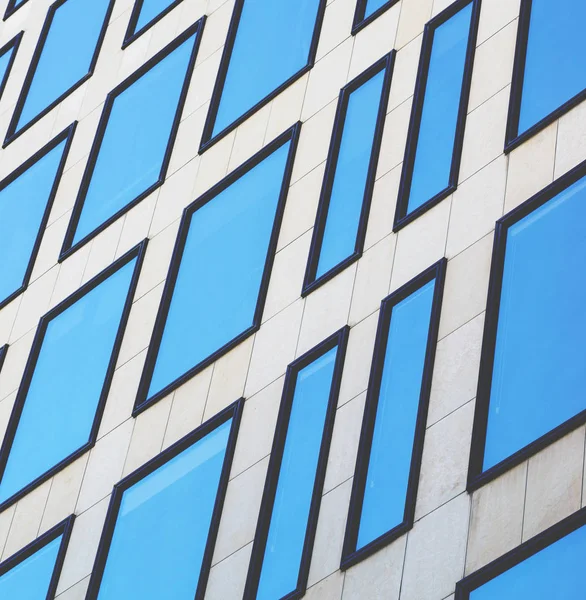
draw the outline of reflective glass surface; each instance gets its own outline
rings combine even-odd
[[[243,7],[211,137],[222,131],[300,70],[308,63],[310,48],[319,7],[320,0],[244,0]]]
[[[435,281],[431,281],[393,307],[391,318],[379,395],[357,542],[357,549],[361,548],[402,523],[404,519],[405,508],[425,360],[433,301]]]
[[[98,596],[99,600],[118,600],[123,599],[160,600],[167,597],[176,600],[193,600],[197,587],[232,421],[229,420],[126,490],[123,495]]]
[[[12,46],[0,56],[0,85],[4,80],[9,64],[14,51],[14,46]]]
[[[256,600],[273,600],[281,598],[296,589],[316,474],[336,358],[337,348],[333,348],[300,371],[297,376],[294,395],[273,508]]]
[[[583,526],[491,580],[470,593],[470,600],[576,600],[584,596],[584,577],[583,568],[586,549],[586,527]]]
[[[586,88],[586,65],[580,58],[586,54],[586,38],[582,27],[586,19],[586,3],[581,0],[558,0],[553,7],[551,0],[532,0],[530,24],[525,67],[519,123],[519,133],[523,133]]]
[[[149,390],[149,397],[154,395],[253,325],[254,317],[290,145],[288,141],[192,214],[186,242]]]
[[[0,598],[8,600],[45,600],[48,591],[63,535],[61,535],[44,546],[22,562],[0,576]]]
[[[581,276],[586,258],[586,234],[583,223],[586,218],[586,180],[582,179],[512,226],[508,229],[490,400],[484,462],[484,469],[488,469],[540,437],[586,408],[586,399],[583,392],[584,368],[584,340],[586,336],[586,286]]]
[[[38,358],[0,486],[0,503],[6,500],[88,442],[97,407],[136,263],[134,258],[62,312],[51,319],[43,337]]]
[[[391,0],[367,0],[366,3],[364,18],[367,18],[377,10],[389,2]]]
[[[92,60],[108,8],[110,0],[67,0],[56,10],[36,69],[16,126],[17,131],[38,115],[66,92],[89,72]]]
[[[173,3],[176,0],[143,0],[136,26],[134,31],[140,31],[144,26],[148,24]]]
[[[0,191],[0,303],[19,289],[23,285],[26,273],[47,205],[66,143],[65,140],[51,150]]]
[[[469,4],[435,30],[434,35],[416,150],[407,211],[411,212],[416,209],[448,187],[456,134],[456,129],[461,96],[466,54],[472,14],[472,4]]]
[[[329,271],[354,253],[372,149],[385,74],[384,70],[375,75],[350,94],[348,104],[332,188],[323,238],[316,275],[317,278]]]
[[[123,91],[115,98],[86,195],[73,242],[78,242],[159,181],[173,125],[197,34],[195,33]]]

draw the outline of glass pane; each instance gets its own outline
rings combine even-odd
[[[583,568],[586,549],[586,527],[582,527],[573,532],[496,577],[470,593],[470,600],[563,600],[578,599],[584,597],[584,579]]]
[[[109,0],[68,0],[57,8],[29,89],[16,126],[17,131],[42,112],[88,73],[109,6]]]
[[[583,33],[583,25],[586,20],[586,4],[581,0],[558,0],[553,7],[551,0],[532,0],[530,24],[520,114],[519,133],[523,133],[586,88],[586,64],[580,58],[586,54],[586,38]]]
[[[179,270],[149,390],[149,396],[154,395],[253,325],[254,317],[290,145],[288,141],[210,201],[196,210],[192,215]]]
[[[42,340],[38,358],[0,486],[0,503],[6,500],[88,442],[97,407],[136,263],[134,258],[62,312],[51,319]]]
[[[377,409],[357,542],[358,550],[403,522],[423,376],[435,286],[435,281],[431,281],[393,307],[392,311]]]
[[[366,18],[373,14],[377,10],[392,0],[367,0],[366,3],[365,13],[364,18]]]
[[[385,74],[384,70],[375,75],[349,95],[348,105],[330,199],[316,276],[317,278],[329,271],[345,259],[354,253],[372,149],[376,130],[376,125]]]
[[[62,534],[4,574],[0,576],[0,598],[19,600],[44,600],[47,596],[62,538]]]
[[[177,0],[143,0],[139,15],[135,29],[136,32],[140,31],[144,26],[148,24],[167,8]]]
[[[117,96],[114,101],[81,212],[73,242],[78,242],[122,209],[159,180],[171,134],[190,60],[198,33],[195,33]]]
[[[4,81],[10,61],[14,51],[14,45],[11,45],[0,57],[0,85]]]
[[[333,348],[298,373],[285,444],[262,567],[256,600],[274,600],[283,597],[296,589],[320,451],[335,363],[337,348]]]
[[[434,35],[416,150],[408,206],[408,213],[416,209],[448,187],[454,147],[458,114],[461,96],[466,54],[472,14],[472,4],[469,4],[435,30]]]
[[[310,48],[319,8],[320,0],[244,0],[242,11],[213,129],[213,136],[222,131],[300,70],[308,63]]]
[[[56,146],[0,191],[0,303],[23,285],[26,273],[47,205],[67,141],[63,141]]]
[[[119,600],[123,599],[160,600],[167,597],[176,600],[193,600],[197,587],[232,421],[229,420],[125,491],[121,502],[98,596],[99,600]]]

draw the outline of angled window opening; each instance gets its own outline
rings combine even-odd
[[[241,399],[205,423],[120,482],[114,487],[87,594],[86,600],[119,600],[123,598],[190,600],[204,597],[225,496],[243,404]]]
[[[9,0],[3,17],[3,21],[5,21],[29,0]]]
[[[26,289],[28,285],[50,212],[57,191],[74,133],[75,123],[57,136],[0,183],[0,308],[6,305]]]
[[[407,532],[413,525],[415,507],[438,332],[447,260],[442,259],[382,301],[365,408],[342,555],[341,568],[345,569],[364,559]]]
[[[50,6],[18,100],[6,134],[5,147],[55,107],[88,79],[93,73],[105,33],[113,7],[114,0],[58,0]]]
[[[272,600],[280,598],[299,598],[305,592],[316,530],[345,354],[349,327],[344,327],[288,366],[267,474],[243,600]]]
[[[586,240],[581,223],[586,217],[586,162],[582,164],[497,221],[489,287],[467,488],[473,490],[518,464],[586,421],[586,399],[583,393],[584,361],[583,341],[586,336],[586,316],[583,307],[586,302],[586,290],[580,277],[586,257]]]
[[[108,94],[90,153],[61,252],[60,261],[82,246],[159,187],[164,182],[189,86],[204,23],[202,18]]]
[[[200,148],[200,154],[226,135],[304,74],[313,66],[327,0],[305,0],[301,3],[288,0],[236,0],[231,22],[203,133]]]
[[[580,0],[566,0],[553,7],[548,0],[522,0],[519,22],[505,145],[505,153],[510,151],[543,129],[586,98],[586,75],[581,58],[586,51],[586,41],[583,34],[583,24],[586,19],[586,4]]]
[[[135,405],[134,415],[166,395],[259,329],[260,325],[300,128],[298,124],[280,136],[185,209],[151,340]]]
[[[352,29],[352,35],[356,35],[361,30],[393,6],[397,4],[400,0],[357,0]]]
[[[0,597],[4,599],[32,600],[53,599],[55,595],[61,571],[74,522],[75,516],[71,515],[27,546],[0,564]]]
[[[2,96],[5,88],[21,41],[24,32],[22,31],[0,49],[0,99]]]
[[[122,48],[124,49],[140,36],[151,28],[176,7],[180,5],[183,0],[135,0]]]
[[[48,479],[94,445],[138,279],[146,244],[142,242],[50,311],[40,320],[0,451],[0,511],[5,508]]]
[[[394,223],[395,232],[450,195],[457,188],[474,58],[480,10],[480,0],[459,0],[426,24],[424,34],[402,171]]]
[[[0,347],[0,374],[2,370],[2,369],[6,356],[9,346],[8,344],[4,344],[4,345]]]
[[[395,53],[391,52],[357,77],[341,90],[330,146],[305,276],[302,295],[306,295],[336,275],[360,257],[363,249],[389,95]]]

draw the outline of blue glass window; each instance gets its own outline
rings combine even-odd
[[[290,136],[297,135],[295,127],[272,143],[242,168],[233,173],[210,192],[190,206],[185,213],[155,330],[161,332],[151,342],[137,404],[160,397],[222,352],[252,333],[259,326],[284,198],[288,185],[285,175],[292,160],[294,144]]]
[[[135,0],[133,11],[126,36],[126,43],[139,36],[153,25],[163,16],[169,11],[181,2],[181,0]]]
[[[36,121],[90,76],[95,64],[111,9],[112,0],[58,0],[50,8],[18,102],[7,133],[8,140]]]
[[[415,501],[414,495],[418,479],[430,388],[446,260],[442,260],[383,301],[373,361],[374,365],[369,386],[350,512],[344,550],[344,559],[374,543],[389,542],[412,526]]]
[[[356,8],[354,17],[352,33],[355,34],[361,29],[375,19],[381,14],[396,4],[399,0],[357,0]]]
[[[0,49],[0,98],[2,95],[5,87],[15,58],[15,56],[21,41],[23,33],[21,32],[1,48]]]
[[[134,249],[47,314],[41,320],[17,397],[0,457],[2,472],[0,484],[0,504],[13,501],[29,487],[40,483],[93,443],[111,378],[129,309],[144,245]]]
[[[500,298],[489,306],[488,326],[485,336],[483,365],[480,376],[478,410],[486,411],[486,433],[482,463],[474,467],[479,471],[486,471],[521,451],[570,419],[586,410],[586,398],[583,392],[586,287],[580,276],[586,257],[586,235],[582,222],[586,217],[586,178],[577,179],[575,174],[570,174],[572,185],[553,195],[567,184],[565,178],[503,219],[497,226],[498,237],[491,285]]]
[[[145,600],[160,600],[167,597],[176,600],[190,600],[203,597],[229,472],[241,406],[240,401],[179,442],[146,466],[133,473],[115,487],[113,499],[100,546],[100,551],[89,588],[87,599],[116,600],[135,598]]]
[[[317,280],[324,281],[352,260],[359,257],[362,251],[379,150],[388,97],[393,59],[392,53],[378,62],[347,85],[341,92],[321,196],[304,285],[305,289]]]
[[[231,31],[231,37],[227,40],[220,69],[220,75],[215,89],[202,140],[204,144],[221,133],[231,128],[283,86],[289,84],[304,72],[313,61],[316,49],[317,39],[325,6],[325,0],[299,0],[295,2],[288,0],[238,0],[234,10]]]
[[[462,147],[479,10],[478,1],[457,2],[428,23],[425,30],[407,145],[403,166],[395,226],[407,217],[419,214],[423,206],[428,207],[456,189]]]
[[[160,185],[164,180],[196,54],[202,26],[198,22],[113,91],[106,102],[76,204],[64,245],[64,252],[86,241]]]
[[[573,101],[583,99],[586,86],[586,69],[581,58],[586,53],[586,39],[584,38],[582,25],[586,19],[586,4],[581,0],[562,0],[556,3],[554,10],[549,0],[523,0],[518,43],[523,50],[516,63],[511,100],[514,110],[508,133],[509,142],[534,127],[539,128],[558,116]]]
[[[19,8],[27,2],[29,0],[8,0],[8,2],[4,16],[4,20],[5,20],[10,16]]]
[[[67,155],[67,150],[73,134],[73,128],[68,128],[0,183],[0,306],[8,302],[24,289],[28,283],[45,225],[58,185]]]
[[[264,492],[246,587],[245,597],[260,600],[272,600],[287,597],[295,592],[303,592],[306,584],[313,541],[324,477],[348,329],[345,328],[291,364],[288,370],[267,477],[268,484]]]

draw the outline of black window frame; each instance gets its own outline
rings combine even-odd
[[[63,536],[57,555],[46,597],[47,600],[52,600],[55,596],[64,561],[76,516],[72,514],[16,553],[11,556],[0,564],[0,578],[2,576],[35,554],[60,536]]]
[[[0,374],[8,351],[9,346],[8,344],[4,344],[4,345],[0,347]]]
[[[88,441],[76,450],[0,504],[0,513],[48,480],[85,453],[95,445],[101,421],[115,370],[118,357],[132,305],[148,241],[145,239],[118,259],[41,317],[35,335],[11,413],[6,431],[0,447],[0,482],[3,477],[36,366],[42,347],[47,328],[50,322],[107,279],[118,270],[133,260],[137,260],[125,301],[118,329],[105,375]]]
[[[0,299],[0,310],[25,291],[29,285],[34,266],[48,222],[53,203],[57,193],[74,136],[78,121],[74,121],[71,125],[62,131],[0,182],[0,192],[16,180],[35,164],[64,141],[66,142],[60,162],[57,168],[56,175],[50,191],[44,212],[40,222],[39,227],[24,276],[22,285],[12,293],[4,299]]]
[[[180,5],[183,0],[174,0],[163,10],[140,29],[136,31],[136,28],[144,2],[144,0],[135,0],[134,4],[121,48],[124,49],[130,45],[134,41],[156,24],[175,8]]]
[[[6,71],[0,82],[0,99],[2,96],[6,87],[19,47],[25,31],[20,31],[20,32],[0,48],[0,57],[8,52],[12,52],[12,53],[7,66]]]
[[[301,296],[304,297],[340,273],[362,256],[375,181],[389,98],[396,51],[392,50],[343,87],[340,92],[320,196],[318,207],[302,289]],[[322,247],[333,185],[335,178],[349,100],[353,92],[360,88],[363,84],[382,71],[385,72],[369,162],[357,231],[354,252],[328,271],[316,279],[316,274]]]
[[[20,4],[16,5],[16,0],[8,0],[4,15],[2,20],[5,21],[20,8],[29,1],[28,0],[24,0]]]
[[[170,393],[256,332],[260,328],[282,220],[286,202],[301,126],[299,121],[237,168],[184,209],[153,331],[151,337],[143,370],[132,414],[135,416]],[[150,384],[158,356],[187,239],[193,214],[204,205],[208,203],[279,148],[290,141],[291,145],[285,168],[260,286],[252,325],[156,393],[152,397],[148,396]]]
[[[6,132],[2,148],[6,147],[28,130],[50,112],[77,89],[93,76],[95,68],[112,13],[115,0],[110,0],[92,58],[87,73],[46,107],[38,114],[20,128],[16,129],[27,98],[48,36],[51,28],[56,11],[69,0],[56,0],[49,8],[36,46],[30,63],[15,107]]]
[[[504,267],[506,258],[506,246],[508,229],[581,179],[586,176],[586,160],[496,221],[487,300],[476,401],[467,484],[468,492],[474,491],[518,465],[586,422],[586,409],[580,412],[490,468],[482,471],[484,456],[496,343]]]
[[[218,73],[215,81],[209,108],[207,113],[199,149],[200,155],[231,132],[313,68],[315,62],[319,39],[325,12],[327,0],[314,0],[319,3],[307,64],[299,70],[221,131],[214,136],[213,131],[223,91],[243,7],[245,0],[236,0],[232,15]]]
[[[426,429],[430,395],[438,337],[447,263],[447,259],[444,257],[385,298],[381,303],[359,443],[343,545],[340,569],[345,570],[367,558],[408,532],[413,527]],[[393,311],[394,307],[432,281],[435,281],[419,400],[405,505],[403,521],[362,548],[357,549],[357,542],[374,433]]]
[[[388,10],[399,2],[399,0],[389,0],[377,9],[369,16],[365,18],[366,9],[368,0],[357,0],[351,32],[352,37]]]
[[[61,262],[77,250],[82,247],[161,186],[165,181],[183,112],[204,28],[205,20],[205,15],[184,31],[165,47],[117,86],[107,95],[83,175],[81,183],[67,229],[58,261]],[[190,58],[162,163],[158,179],[146,189],[76,243],[72,243],[85,202],[115,100],[119,96],[156,65],[167,57],[183,43],[194,35],[196,37]]]
[[[98,596],[124,493],[144,478],[151,474],[229,420],[233,420],[231,426],[216,496],[197,587],[195,600],[203,600],[212,564],[213,554],[218,532],[225,498],[240,424],[245,401],[241,398],[208,420],[114,485],[107,513],[89,583],[86,600],[95,600]]]
[[[287,367],[281,400],[256,529],[243,598],[245,600],[255,600],[261,575],[266,544],[271,522],[283,455],[294,398],[297,379],[299,372],[334,348],[337,349],[316,472],[302,555],[299,570],[296,589],[281,598],[281,600],[295,600],[302,597],[306,591],[324,484],[328,459],[336,413],[350,327],[346,325],[295,360]]]
[[[397,232],[449,196],[457,189],[459,177],[469,101],[481,6],[481,0],[458,0],[432,19],[425,25],[408,132],[394,219],[393,231]],[[409,213],[408,205],[410,196],[424,104],[435,31],[452,17],[472,3],[472,12],[465,60],[463,77],[448,186]]]

